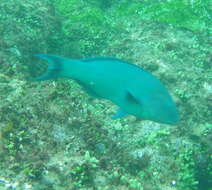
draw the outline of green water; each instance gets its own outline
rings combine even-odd
[[[212,190],[212,143],[212,36],[211,32],[212,24],[212,2],[208,0],[112,0],[15,0],[1,0],[0,7],[0,177],[0,190],[116,190]],[[62,79],[37,83],[33,83],[25,80],[30,77],[39,75],[46,70],[46,63],[36,59],[32,56],[38,53],[53,54],[77,59],[86,57],[105,56],[110,56],[134,63],[152,73],[165,84],[177,105],[181,116],[179,124],[172,126],[144,120],[135,119],[134,115],[115,120],[111,119],[117,107],[109,101],[94,98],[88,95],[75,81]]]

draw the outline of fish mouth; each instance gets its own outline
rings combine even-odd
[[[152,120],[154,121],[162,124],[175,125],[179,122],[179,119],[175,119],[169,120],[171,119],[167,120],[169,119],[163,120],[159,119],[161,120]]]
[[[177,111],[171,114],[169,112],[169,117],[163,120],[162,123],[172,125],[176,125],[180,120],[180,118],[178,112]]]
[[[150,119],[148,119],[159,123],[171,125],[176,125],[180,120],[179,114],[177,110],[176,110],[172,112],[168,112],[167,114],[161,115],[158,114],[156,118],[155,115]]]

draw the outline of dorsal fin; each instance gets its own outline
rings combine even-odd
[[[111,61],[117,61],[121,63],[127,64],[133,66],[146,72],[146,71],[139,66],[126,61],[120,60],[120,59],[108,56],[98,56],[100,57],[96,56],[98,57],[91,57],[80,59],[80,61],[86,62],[99,61],[97,60],[102,61],[108,60]]]

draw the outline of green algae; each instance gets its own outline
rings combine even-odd
[[[178,20],[174,23],[168,15],[172,15],[169,8],[167,14],[161,15],[156,22],[151,21],[159,12],[164,13],[165,9],[156,9],[157,6],[169,7],[165,0],[157,5],[148,1],[153,9],[145,5],[148,15],[146,20],[137,16],[136,10],[143,8],[137,1],[123,5],[116,1],[105,10],[86,2],[86,12],[80,18],[91,15],[89,23],[84,17],[81,27],[77,25],[78,20],[70,24],[72,15],[64,19],[67,12],[63,13],[60,7],[54,7],[50,1],[22,1],[2,0],[0,7],[1,26],[0,53],[1,57],[0,62],[0,144],[1,148],[0,169],[1,188],[26,189],[38,190],[49,189],[61,190],[68,189],[99,189],[104,190],[115,189],[119,190],[128,189],[189,190],[210,190],[211,184],[211,127],[211,51],[210,38],[208,38],[209,25],[207,19],[201,11],[208,11],[200,8],[207,5],[207,0],[205,5],[198,4],[200,17],[188,17],[197,21],[185,25],[185,21]],[[25,81],[25,77],[28,73],[27,64],[35,64],[30,55],[41,52],[52,53],[76,58],[91,55],[110,55],[134,62],[157,75],[170,89],[182,113],[182,123],[177,127],[170,127],[149,122],[138,121],[131,117],[122,120],[114,121],[104,116],[112,113],[115,107],[106,101],[92,99],[83,92],[76,83],[70,81],[46,82],[40,85],[30,84]],[[100,28],[98,24],[103,19],[109,26],[109,32],[103,24]],[[171,26],[160,22],[163,17]],[[71,5],[70,9],[82,4],[81,0],[78,5]],[[188,29],[177,28],[181,26]],[[125,10],[130,10],[126,15]],[[85,33],[85,27],[89,34]]]

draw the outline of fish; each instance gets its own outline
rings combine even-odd
[[[113,119],[118,119],[130,115],[132,115],[138,118],[164,124],[175,125],[179,122],[179,113],[177,107],[167,89],[158,79],[149,72],[134,64],[112,57],[96,57],[77,59],[72,59],[60,56],[41,54],[36,54],[35,56],[48,62],[48,67],[46,72],[40,76],[29,79],[32,81],[41,81],[61,78],[74,79],[87,93],[96,98],[106,99],[111,101],[111,102],[119,107],[115,115],[112,116]]]

